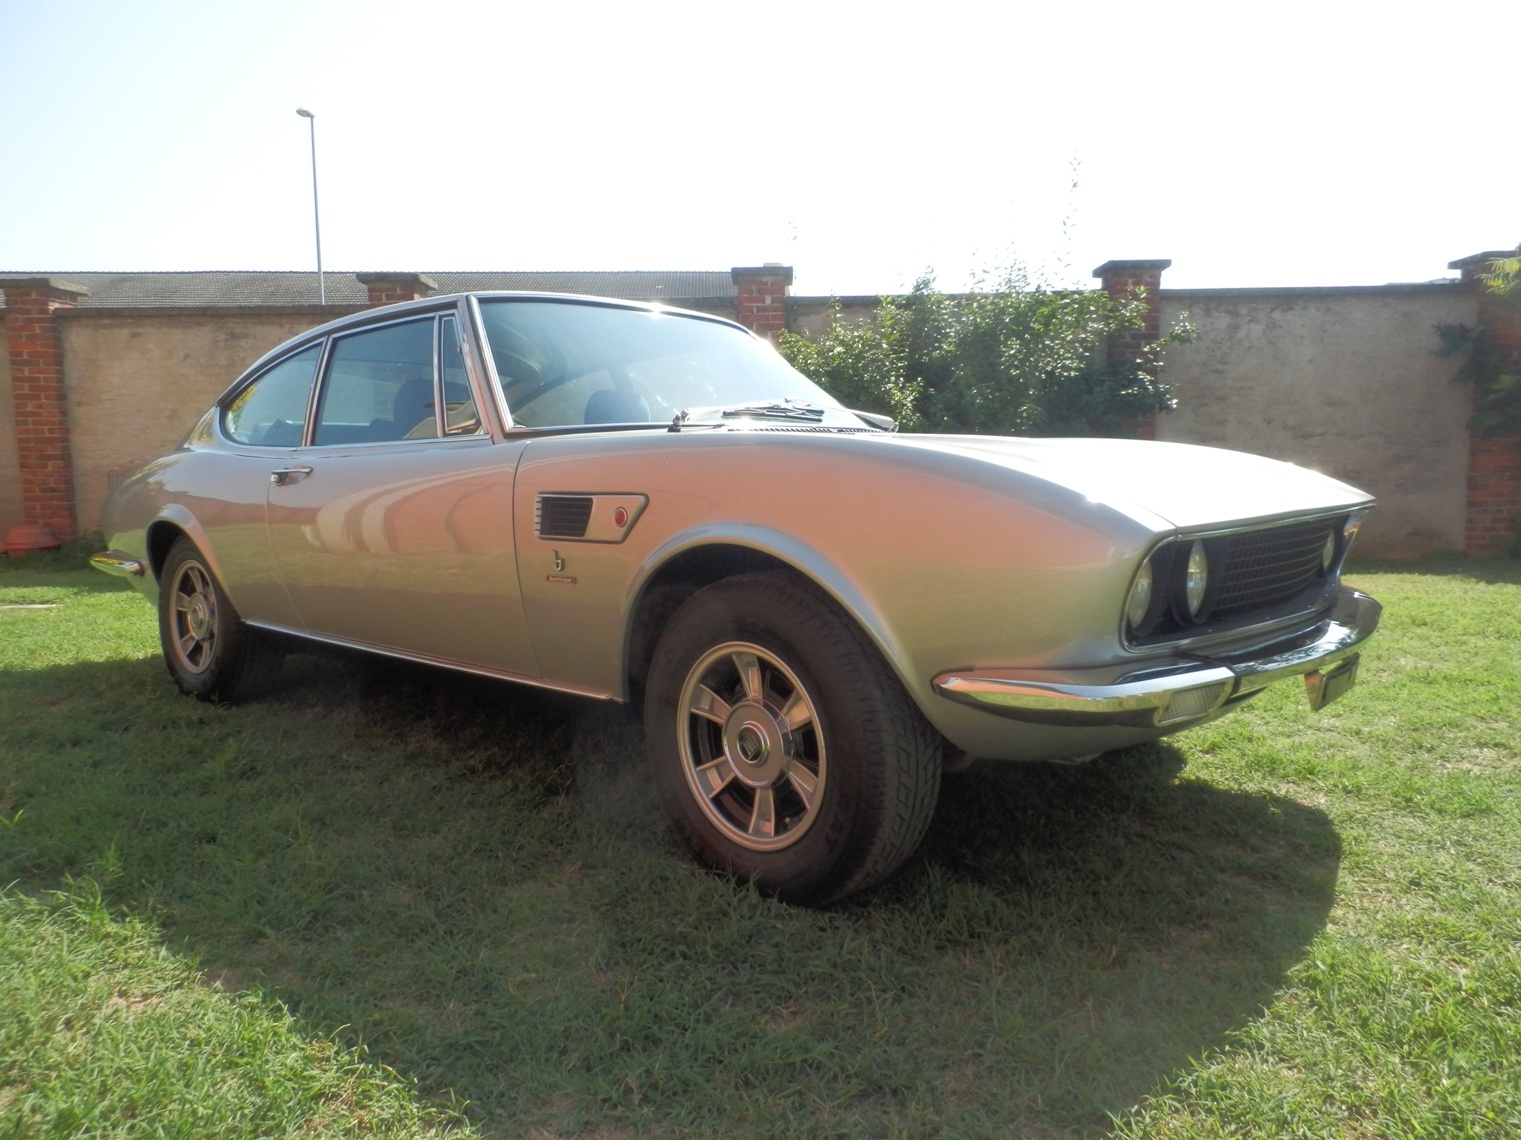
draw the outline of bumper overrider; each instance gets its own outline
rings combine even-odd
[[[942,673],[932,683],[940,696],[1019,721],[1050,725],[1154,727],[1171,729],[1202,720],[1282,679],[1304,676],[1311,707],[1317,710],[1349,689],[1355,679],[1359,647],[1376,629],[1382,607],[1372,597],[1344,587],[1328,616],[1312,628],[1242,653],[1211,657],[1196,654],[1161,668],[1134,669],[1122,666],[1093,670],[974,669]]]

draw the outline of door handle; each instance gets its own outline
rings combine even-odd
[[[271,472],[270,481],[277,486],[282,486],[299,481],[313,472],[313,468],[309,466],[293,466],[277,469]]]

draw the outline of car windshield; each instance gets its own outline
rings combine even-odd
[[[837,411],[838,402],[787,364],[768,344],[726,324],[689,316],[576,302],[502,299],[483,300],[480,307],[486,334],[513,421],[520,426],[543,427],[609,423],[668,423],[684,412],[716,419],[724,409],[751,407],[759,417],[771,406],[806,405]]]

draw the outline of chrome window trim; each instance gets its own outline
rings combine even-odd
[[[469,294],[467,298],[471,332],[476,351],[480,354],[486,385],[491,397],[491,405],[495,410],[504,435],[521,431],[514,422],[508,406],[485,331],[483,316],[480,309],[480,298],[475,294]]]
[[[263,376],[273,367],[309,348],[320,339],[322,346],[315,378],[308,401],[306,424],[300,449],[326,451],[333,453],[346,452],[350,449],[394,446],[398,444],[413,446],[433,443],[471,441],[492,437],[482,416],[482,430],[468,434],[442,435],[444,424],[440,398],[442,337],[442,320],[447,317],[461,318],[458,298],[436,309],[399,313],[389,319],[357,323],[350,327],[333,329],[320,338],[312,338],[250,377],[246,384],[240,383],[223,395],[217,405],[225,411],[225,403]],[[380,329],[419,322],[431,321],[433,332],[433,373],[435,404],[435,424],[440,436],[410,440],[381,440],[322,445],[313,442],[321,393],[327,381],[333,350],[337,341]],[[460,340],[471,385],[475,384],[469,343],[464,324],[459,324]],[[239,444],[222,433],[220,413],[216,419],[219,438],[235,447],[256,447],[260,445]],[[273,448],[268,450],[287,452],[293,448]],[[477,390],[473,395],[480,408],[480,395]]]
[[[465,327],[456,308],[452,311],[440,311],[435,314],[434,367],[436,421],[441,439],[476,439],[490,435],[472,374]],[[475,405],[478,430],[467,433],[448,433],[447,428],[444,393],[444,323],[454,321],[455,335],[461,351],[460,355],[465,368],[468,387]]]

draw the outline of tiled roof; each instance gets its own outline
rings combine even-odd
[[[188,307],[316,304],[317,296],[315,272],[272,271],[187,271],[183,272],[0,272],[0,278],[47,278],[88,288],[90,294],[79,301],[79,307]],[[583,294],[678,304],[734,298],[737,292],[728,270],[720,271],[542,271],[425,272],[442,293],[488,290],[512,290]],[[368,299],[367,291],[352,272],[324,272],[327,302],[334,305],[365,305]]]

